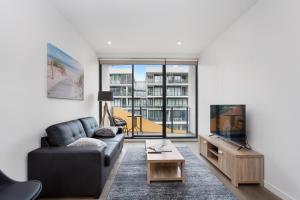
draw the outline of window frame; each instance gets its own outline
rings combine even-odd
[[[162,132],[162,138],[173,139],[185,139],[198,138],[198,61],[196,65],[186,64],[195,67],[195,86],[196,84],[195,91],[195,134],[192,136],[173,137],[167,136],[166,131],[167,125],[166,121],[168,116],[167,115],[167,107],[169,106],[167,100],[167,82],[170,83],[169,80],[170,81],[167,75],[166,69],[167,65],[165,64],[162,65],[162,74],[161,78],[159,78],[162,83],[163,86],[162,91],[162,124],[163,125]],[[102,68],[103,64],[99,61],[99,91],[102,91]],[[133,135],[130,137],[125,137],[130,139],[139,138],[150,138],[154,137],[156,138],[160,136],[161,135],[147,135],[147,136],[131,134]],[[131,64],[132,72],[132,79],[128,80],[130,78],[126,77],[126,82],[131,81],[131,85],[133,89],[134,87],[134,65],[136,64]],[[99,123],[102,119],[102,104],[103,103],[99,102]],[[173,74],[171,80],[173,82],[177,81],[175,79],[176,74]],[[155,74],[153,74],[150,78],[150,80],[154,81],[155,79]],[[184,78],[180,77],[180,81],[186,82],[187,80]],[[135,107],[132,103],[131,105],[131,109],[135,111],[134,107]],[[155,87],[152,87],[153,89],[152,93],[155,97],[154,93]],[[155,98],[153,99],[152,100],[152,105],[154,105]],[[134,99],[134,92],[132,92],[132,99]],[[183,88],[179,88],[181,89],[181,93],[183,92]],[[172,103],[176,104],[176,101]],[[175,90],[174,88],[174,93],[176,93]],[[132,121],[132,126],[133,124],[133,119]],[[133,114],[134,116],[134,112],[132,112]],[[122,106],[122,101],[121,104]]]

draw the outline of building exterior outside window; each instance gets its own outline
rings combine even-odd
[[[166,88],[166,104],[167,106],[166,111],[167,122],[166,124],[167,128],[171,129],[173,133],[179,132],[180,133],[187,133],[189,130],[189,100],[188,91],[189,87],[188,80],[189,76],[187,68],[180,68],[168,69],[166,76],[167,83]],[[149,66],[150,67],[145,67],[145,78],[143,81],[139,80],[134,80],[134,98],[135,114],[142,115],[145,119],[150,120],[157,124],[162,124],[163,89],[162,84],[163,78],[161,69]],[[120,107],[128,112],[132,112],[132,70],[128,68],[123,69],[111,67],[109,71],[110,81],[110,91],[112,91],[114,96],[114,100],[112,103],[112,107]]]

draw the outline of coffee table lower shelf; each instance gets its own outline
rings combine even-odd
[[[149,183],[152,181],[180,181],[184,182],[184,167],[185,163],[184,160],[182,161],[170,162],[162,163],[161,161],[159,162],[147,161],[147,182]]]

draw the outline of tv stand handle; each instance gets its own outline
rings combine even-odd
[[[224,153],[220,150],[218,150],[218,154],[222,155]]]

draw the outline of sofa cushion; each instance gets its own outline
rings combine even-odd
[[[111,163],[118,154],[117,154],[119,146],[119,143],[115,142],[110,142],[106,143],[107,145],[107,146],[104,153],[105,157],[105,166],[109,166],[113,163]]]
[[[98,128],[95,132],[95,137],[115,137],[118,131],[118,128],[116,127],[101,127],[103,128]]]
[[[103,141],[107,143],[108,142],[116,142],[120,143],[123,139],[124,141],[124,134],[117,134],[116,136],[112,138],[102,137],[97,137],[97,138],[102,140]]]
[[[87,117],[85,118],[81,118],[79,119],[81,122],[85,131],[87,136],[89,137],[93,137],[95,132],[99,127],[99,126],[95,118],[93,117]]]
[[[47,128],[46,131],[48,136],[49,142],[51,146],[66,146],[71,143],[72,143],[78,139],[84,137],[86,137],[86,134],[80,121],[78,120],[73,120],[71,121],[65,122],[53,125]]]
[[[107,146],[106,143],[98,139],[91,138],[85,137],[78,139],[72,143],[66,146],[77,146],[81,147],[86,146],[90,146],[105,147]]]

